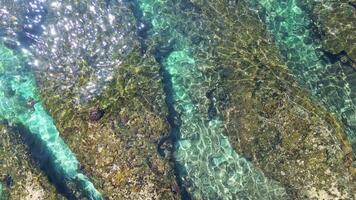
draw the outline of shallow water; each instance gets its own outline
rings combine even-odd
[[[349,139],[355,147],[356,129],[356,106],[354,76],[354,70],[349,62],[344,63],[339,61],[335,62],[336,56],[330,57],[323,50],[318,37],[312,29],[315,25],[305,9],[301,7],[303,2],[296,0],[288,1],[258,1],[265,13],[261,15],[273,36],[287,65],[303,86],[307,88],[332,112],[336,113],[340,120],[344,121]]]
[[[35,156],[39,157],[39,162],[43,164],[45,169],[48,170],[48,175],[52,177],[57,182],[65,187],[66,182],[75,182],[83,192],[89,199],[101,199],[100,195],[95,189],[86,176],[81,173],[78,168],[79,164],[75,156],[60,137],[59,133],[54,124],[53,120],[46,112],[38,96],[34,77],[28,69],[26,69],[26,64],[20,59],[25,59],[13,54],[15,53],[1,44],[0,49],[1,72],[0,81],[0,119],[5,120],[12,124],[18,124],[23,127],[24,131],[29,139],[31,144],[32,152],[35,148],[38,152]]]
[[[5,163],[7,149],[20,144],[27,152],[30,164],[22,167],[28,174],[20,174],[21,158],[15,158],[10,167],[4,164],[0,171],[0,198],[19,199],[33,198],[37,195],[39,199],[297,199],[327,199],[331,198],[352,199],[356,186],[351,182],[355,175],[354,157],[356,132],[356,73],[354,61],[344,50],[337,56],[324,49],[317,24],[304,0],[216,1],[203,0],[179,1],[151,0],[86,0],[82,1],[28,0],[9,1],[0,0],[0,130],[2,134],[19,134],[21,139],[15,140],[3,147],[0,163]],[[36,170],[44,172],[33,179]],[[26,188],[22,194],[18,188]],[[302,143],[299,148],[293,145]],[[52,184],[56,190],[49,189]],[[59,194],[56,198],[51,193]]]
[[[173,107],[174,116],[179,122],[179,124],[170,125],[177,128],[172,131],[177,134],[175,144],[175,156],[176,161],[179,166],[178,173],[183,182],[189,182],[190,186],[186,187],[195,199],[200,199],[213,198],[232,199],[236,197],[244,199],[281,199],[285,198],[285,190],[275,182],[264,177],[263,174],[244,158],[235,152],[224,133],[223,124],[218,117],[209,118],[205,105],[197,102],[207,103],[208,99],[205,94],[208,92],[208,87],[211,81],[201,73],[197,65],[204,65],[204,63],[197,62],[191,52],[195,50],[189,38],[175,29],[168,28],[173,27],[175,22],[171,21],[165,17],[172,14],[163,9],[170,7],[162,2],[155,4],[149,1],[138,1],[138,3],[144,19],[148,18],[151,24],[152,28],[148,34],[157,35],[163,34],[175,43],[169,44],[172,46],[169,51],[162,53],[161,46],[156,46],[157,50],[156,59],[160,61],[163,74],[167,77],[165,82],[166,88],[166,93],[170,93],[168,104]],[[160,41],[164,43],[168,43],[171,41]],[[152,13],[153,9],[158,13]]]

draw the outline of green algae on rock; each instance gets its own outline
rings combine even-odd
[[[169,111],[177,114],[171,114],[171,125],[176,130],[172,130],[175,138],[175,159],[178,166],[178,176],[193,199],[232,199],[237,198],[260,199],[287,199],[284,189],[276,182],[267,178],[247,160],[236,153],[225,136],[222,122],[216,117],[208,115],[209,100],[206,96],[210,88],[211,81],[205,76],[201,70],[206,64],[203,59],[196,60],[196,46],[192,43],[191,38],[182,31],[181,22],[176,18],[188,19],[190,23],[190,18],[186,16],[182,17],[181,12],[174,8],[184,8],[184,3],[148,1],[136,1],[142,14],[141,20],[146,22],[152,28],[148,30],[148,36],[153,36],[153,40],[148,39],[147,43],[153,45],[152,49],[156,49],[155,56],[160,63],[165,81],[167,98],[168,106],[174,107]]]
[[[0,200],[4,200],[5,198],[5,197],[2,184],[0,182]]]
[[[31,159],[31,153],[28,148],[24,143],[21,133],[14,127],[8,127],[0,125],[0,178],[3,189],[2,194],[3,196],[0,195],[0,200],[15,199],[53,199],[64,200],[65,198],[59,194],[55,187],[51,184],[46,175],[42,172],[37,164]],[[13,181],[12,185],[6,186],[6,183],[1,181],[10,176]]]
[[[239,1],[237,7],[229,7],[227,3],[211,1],[194,1],[195,5],[199,7],[202,12],[201,16],[216,16],[209,21],[214,37],[210,37],[217,45],[205,51],[216,52],[210,58],[217,63],[217,67],[212,76],[218,76],[221,85],[213,94],[217,101],[218,109],[224,117],[228,135],[236,150],[246,156],[268,176],[282,183],[292,199],[302,199],[309,198],[314,199],[333,198],[348,199],[353,198],[355,187],[352,179],[355,175],[352,165],[353,160],[350,145],[339,121],[330,115],[311,98],[307,92],[300,88],[283,63],[278,50],[274,46],[255,9],[251,9],[251,2]]]
[[[337,1],[329,0],[320,1],[312,0],[304,0],[300,2],[300,6],[304,9],[308,9],[308,16],[313,19],[313,20],[318,32],[324,49],[329,52],[336,55],[340,54],[341,52],[345,52],[349,58],[353,61],[355,66],[356,58],[356,50],[355,43],[356,45],[355,32],[356,22],[355,1],[349,0],[341,0]]]
[[[69,91],[60,95],[50,87],[52,83],[38,77],[40,85],[42,98],[46,107],[56,121],[62,137],[76,154],[83,170],[93,178],[93,183],[102,191],[105,199],[180,199],[178,191],[172,191],[176,184],[172,168],[168,159],[164,159],[158,154],[157,147],[160,140],[167,137],[169,129],[165,119],[167,110],[164,103],[164,96],[158,72],[159,68],[153,57],[146,56],[142,57],[137,47],[122,63],[115,73],[114,80],[101,95],[86,104],[77,106],[71,102],[72,95]],[[105,110],[105,115],[97,122],[89,121],[89,113],[94,108],[100,108]],[[76,84],[72,87],[81,87]]]
[[[288,67],[300,82],[300,84],[309,90],[332,112],[334,112],[345,125],[350,141],[356,153],[356,100],[355,96],[356,92],[356,85],[352,84],[356,81],[356,71],[339,61],[334,63],[329,59],[325,58],[321,44],[317,42],[317,38],[311,27],[313,27],[313,21],[308,15],[306,10],[299,4],[303,4],[299,1],[292,0],[281,3],[277,0],[267,0],[263,1],[259,1],[259,3],[266,14],[260,14],[266,23],[268,28],[272,35]]]
[[[77,184],[78,190],[82,192],[82,195],[90,199],[101,199],[100,193],[95,189],[93,185],[85,175],[80,172],[78,168],[79,164],[75,156],[60,137],[52,119],[44,109],[37,94],[35,79],[32,74],[26,66],[25,62],[20,59],[25,59],[20,56],[15,55],[15,53],[6,47],[1,42],[0,50],[0,119],[5,120],[23,127],[26,132],[26,136],[32,142],[30,148],[38,150],[39,162],[46,163],[49,176],[55,181],[66,186],[71,183]],[[29,104],[30,100],[35,103]]]
[[[143,56],[140,52],[140,43],[136,36],[136,21],[131,12],[123,1],[112,1],[107,4],[102,1],[63,1],[60,7],[52,8],[62,14],[68,12],[69,7],[74,11],[72,15],[80,15],[69,19],[76,27],[71,26],[69,31],[55,23],[59,22],[67,25],[58,13],[54,16],[49,16],[49,22],[57,32],[62,34],[52,35],[48,34],[42,36],[44,43],[39,44],[45,51],[36,53],[34,58],[41,66],[34,66],[36,78],[44,104],[55,120],[61,135],[69,146],[75,152],[83,170],[92,177],[92,181],[103,193],[107,199],[179,199],[178,191],[172,191],[176,184],[169,160],[160,158],[157,150],[157,146],[162,138],[167,138],[169,128],[166,122],[166,110],[158,65],[152,56]],[[102,90],[89,98],[85,95],[81,94],[87,101],[78,100],[78,91],[82,91],[83,87],[96,81],[101,69],[97,64],[102,62],[109,63],[107,66],[113,78],[105,83],[99,81]],[[94,109],[101,109],[105,111],[105,115],[98,121],[93,121],[89,119],[90,112]],[[107,31],[112,28],[110,24],[100,24],[112,18],[113,26],[120,30],[128,31],[129,33],[116,36],[121,32]],[[80,47],[83,51],[70,50],[75,53],[68,54],[68,48],[74,43],[79,45],[86,44],[89,48]],[[72,36],[70,33],[72,29],[79,32],[89,33]],[[122,44],[127,44],[130,50],[122,54],[120,49],[125,50]],[[67,42],[60,45],[54,43],[58,38]],[[51,56],[53,48],[60,56]],[[92,26],[96,27],[93,35],[90,35]],[[86,19],[84,24],[79,23],[81,17]],[[50,64],[46,63],[48,58],[52,59]],[[62,63],[63,55],[67,60]],[[77,73],[70,73],[73,69]],[[108,29],[105,33],[103,27]],[[44,65],[47,70],[43,70]]]
[[[186,181],[192,182],[192,186],[188,190],[195,199],[214,199],[218,198],[231,199],[237,197],[262,199],[267,197],[275,199],[286,198],[284,189],[277,183],[267,179],[263,175],[260,171],[255,169],[246,159],[237,154],[231,146],[228,139],[224,134],[222,123],[219,119],[208,119],[207,113],[205,109],[201,112],[199,106],[195,102],[200,102],[206,98],[205,94],[201,97],[196,96],[199,90],[204,90],[204,86],[205,78],[196,68],[194,60],[183,51],[172,51],[163,63],[171,78],[174,95],[174,101],[175,107],[180,116],[181,123],[179,128],[180,134],[175,154],[175,158],[182,167],[180,176]],[[221,180],[228,180],[228,182],[221,182]]]
[[[67,0],[48,5],[49,12],[43,36],[31,35],[32,40],[40,38],[39,43],[34,42],[28,49],[35,55],[31,59],[41,98],[37,97],[23,102],[31,109],[36,109],[36,100],[42,99],[46,108],[55,121],[61,136],[75,154],[80,163],[80,170],[92,177],[92,182],[103,194],[106,199],[185,199],[185,189],[194,199],[229,199],[250,197],[254,199],[311,199],[352,199],[355,189],[354,179],[356,174],[350,145],[340,122],[305,91],[301,88],[286,66],[295,60],[299,53],[294,53],[288,61],[281,59],[286,55],[277,48],[273,39],[260,18],[267,11],[250,1],[208,0],[175,1],[155,0],[116,1],[72,1]],[[6,16],[0,27],[5,24],[5,35],[16,33],[28,19],[0,11],[0,17]],[[330,78],[336,82],[346,74],[352,74],[337,63],[327,69],[337,71],[338,76]],[[97,120],[90,120],[91,110],[103,110],[106,114]],[[285,19],[276,16],[274,12],[269,12],[270,17],[275,18],[276,25]],[[11,191],[15,198],[26,196],[15,194],[20,186],[16,185]],[[309,57],[314,59],[313,48],[306,48]],[[5,0],[12,4],[14,10],[28,9]],[[349,89],[342,87],[336,91],[341,96]],[[6,96],[13,96],[15,92],[6,87]],[[281,1],[271,10],[287,5]],[[292,8],[289,13],[300,13],[300,9]],[[354,76],[350,75],[347,81],[353,84]],[[310,44],[310,37],[304,37],[305,44]],[[8,168],[0,168],[1,173],[7,172]],[[346,44],[342,44],[343,48],[335,47],[346,51]],[[18,165],[12,163],[13,168],[16,172]],[[19,176],[16,180],[25,180],[24,176]],[[29,6],[30,1],[19,1]],[[179,185],[183,196],[179,196]],[[295,0],[287,3],[303,2]],[[216,166],[229,166],[224,169]],[[8,40],[17,40],[10,36]],[[47,198],[56,199],[54,195]]]

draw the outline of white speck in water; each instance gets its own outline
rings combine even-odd
[[[115,21],[115,16],[111,14],[109,14],[108,17],[109,22],[112,26],[114,19]]]
[[[54,26],[50,27],[50,33],[52,36],[56,35],[56,31],[54,27],[52,27]]]
[[[29,50],[28,50],[24,48],[21,49],[21,50],[25,55],[29,55],[30,54]]]
[[[90,6],[89,9],[91,12],[96,13],[95,11],[95,7],[94,6]]]
[[[73,6],[70,5],[66,6],[66,10],[67,9],[70,11],[72,11],[72,7]]]
[[[34,60],[33,63],[33,65],[37,67],[38,65],[39,67],[39,61],[38,60]]]
[[[60,2],[56,1],[55,1],[51,3],[51,7],[54,8],[59,8],[61,4]]]

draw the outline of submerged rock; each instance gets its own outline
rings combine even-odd
[[[159,67],[152,57],[146,57],[142,58],[139,51],[133,51],[114,75],[114,82],[98,97],[91,103],[76,107],[68,99],[62,97],[71,94],[55,95],[50,88],[40,88],[46,106],[56,120],[62,136],[76,155],[87,173],[93,178],[93,182],[107,199],[180,199],[180,194],[171,192],[171,188],[175,183],[174,173],[168,159],[162,159],[157,150],[157,144],[160,138],[169,135],[169,128],[165,118],[167,111],[164,102],[164,96],[161,81],[158,75]],[[88,121],[88,115],[94,106],[105,110],[105,116],[96,123]],[[147,162],[147,156],[155,169],[151,169]]]
[[[265,11],[260,13],[260,17],[262,18],[282,55],[281,57],[286,64],[292,74],[295,75],[301,86],[310,91],[314,97],[318,98],[323,105],[331,112],[335,113],[338,118],[342,121],[345,127],[349,140],[354,148],[354,153],[356,153],[356,100],[354,97],[356,93],[356,86],[353,80],[356,76],[356,72],[351,67],[352,61],[344,50],[339,53],[332,53],[322,47],[318,37],[315,32],[315,25],[313,20],[309,15],[307,7],[303,6],[303,1],[287,1],[283,6],[279,1],[271,0],[260,1],[255,7]]]
[[[292,61],[298,60],[296,49],[288,53],[278,49],[261,17],[264,10],[256,4],[262,1],[215,1],[211,0],[167,1],[142,0],[126,2],[120,1],[65,1],[59,3],[47,4],[49,13],[43,35],[36,37],[28,49],[33,52],[31,66],[36,72],[36,79],[44,106],[53,118],[61,136],[75,154],[81,165],[99,191],[108,199],[179,199],[191,196],[195,199],[228,199],[229,197],[213,191],[232,193],[231,198],[263,199],[274,192],[276,199],[354,199],[356,172],[351,147],[341,122],[324,108],[319,102],[300,86],[286,66]],[[0,179],[11,173],[15,181],[11,190],[1,185],[15,199],[24,199],[31,195],[46,199],[56,199],[61,198],[25,152],[23,145],[11,143],[8,132],[0,131],[5,140],[0,137]],[[20,16],[12,21],[14,15],[0,11],[0,16],[6,16],[6,35],[10,35],[22,29],[13,25],[26,23]],[[237,155],[242,166],[226,165],[226,160],[212,156],[211,152],[221,155]],[[178,135],[169,135],[172,129],[181,131],[183,138],[178,144],[181,150],[174,141],[160,142],[162,138],[177,139]],[[228,178],[245,173],[252,176],[242,176],[239,187]],[[3,86],[7,98],[11,98],[17,93]],[[184,158],[187,164],[184,168],[176,164],[177,158]],[[227,185],[238,192],[227,191],[216,185]],[[355,77],[350,73],[346,79],[354,84]],[[26,106],[36,106],[24,99],[20,99]],[[164,67],[171,81],[164,80]],[[194,163],[200,163],[202,167],[189,167]],[[186,174],[199,176],[188,179]],[[176,90],[172,95],[167,87]],[[288,56],[288,60],[283,60],[284,53]],[[306,38],[305,43],[310,44],[310,38]],[[348,45],[344,44],[341,49],[346,50]],[[237,167],[244,170],[237,174]],[[22,10],[14,5],[13,10]],[[172,114],[172,108],[179,112]],[[221,169],[215,166],[227,166]],[[211,185],[215,181],[219,184]]]
[[[34,194],[41,199],[54,199],[63,200],[65,199],[50,182],[46,176],[35,162],[32,161],[28,147],[23,144],[24,143],[23,138],[19,135],[21,135],[16,128],[6,127],[0,125],[0,179],[3,180],[7,179],[9,181],[0,181],[0,200],[21,199],[34,199]],[[11,187],[6,186],[7,182]],[[11,174],[11,178],[9,178],[8,174]]]
[[[136,44],[136,32],[133,19],[127,4],[123,1],[113,1],[106,3],[102,1],[94,0],[76,1],[66,0],[61,2],[51,1],[47,1],[47,6],[48,14],[43,32],[38,38],[39,42],[35,43],[30,46],[30,50],[33,54],[32,66],[35,70],[37,76],[42,76],[41,79],[48,79],[49,85],[40,85],[43,87],[49,87],[61,93],[72,90],[71,100],[78,105],[86,103],[96,97],[113,81],[115,72],[128,54],[132,51]]]
[[[32,53],[30,65],[34,70],[44,103],[55,120],[57,126],[68,145],[74,150],[86,172],[93,177],[94,184],[100,188],[108,199],[179,199],[179,194],[171,193],[171,186],[175,181],[169,160],[162,160],[157,151],[157,140],[170,133],[165,118],[166,109],[159,74],[159,68],[153,58],[148,56],[144,58],[137,49],[139,42],[136,37],[136,24],[130,9],[121,1],[110,1],[106,3],[98,1],[64,1],[57,3],[44,1],[48,7],[48,14],[42,35],[35,35],[38,41],[29,45],[26,49]],[[90,123],[88,115],[93,107],[99,107],[105,110],[105,118],[101,118],[99,123]],[[146,163],[146,156],[150,157],[158,173],[154,173]],[[94,118],[99,119],[102,114],[98,113]],[[13,6],[16,15],[19,11]]]
[[[98,121],[104,116],[105,112],[105,111],[99,108],[94,110],[93,110],[89,112],[89,119],[92,121]]]
[[[53,120],[44,109],[43,104],[39,103],[34,104],[33,108],[29,108],[27,99],[39,101],[35,80],[30,70],[26,67],[24,59],[21,54],[7,48],[0,42],[0,118],[8,121],[17,126],[25,138],[33,157],[47,173],[47,174],[58,187],[62,187],[66,190],[70,190],[72,184],[76,186],[74,189],[81,196],[93,200],[98,200],[102,199],[101,195],[86,176],[79,171],[78,167],[79,163],[75,156],[68,147],[60,136]],[[10,87],[15,91],[15,95],[10,98],[5,97],[4,90],[6,91],[6,87]],[[11,183],[11,178],[9,175],[6,182]],[[73,193],[71,190],[69,193]]]
[[[3,181],[5,182],[7,187],[12,187],[13,185],[14,180],[13,179],[11,175],[7,174],[4,179]]]
[[[321,1],[311,0],[301,0],[299,4],[309,11],[309,14],[318,30],[323,47],[334,54],[337,54],[344,50],[350,58],[356,63],[356,49],[355,45],[356,41],[355,37],[356,17],[355,4],[348,0],[342,0],[338,1],[328,0]]]
[[[201,1],[194,1],[196,5],[200,7],[204,16],[215,15],[214,20],[209,22],[214,32],[216,47],[212,47],[211,51],[216,51],[216,55],[210,58],[216,61],[217,70],[232,70],[231,75],[220,80],[222,90],[229,95],[228,102],[217,102],[218,107],[225,120],[228,135],[236,150],[252,160],[252,162],[263,170],[267,176],[281,182],[286,188],[288,193],[292,199],[330,199],[334,198],[345,199],[353,199],[355,191],[353,159],[351,146],[346,137],[342,124],[317,103],[308,93],[299,86],[282,61],[281,56],[269,37],[267,31],[252,8],[251,2],[240,1],[237,8],[229,8],[222,2],[210,2],[206,4]],[[216,72],[212,71],[212,75],[214,78]]]

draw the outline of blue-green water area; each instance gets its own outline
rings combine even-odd
[[[26,138],[35,158],[37,158],[53,182],[57,184],[65,190],[70,190],[68,188],[71,184],[80,191],[82,192],[82,195],[90,199],[101,199],[101,195],[94,187],[87,177],[79,170],[79,163],[75,156],[61,138],[53,120],[48,114],[44,108],[38,95],[35,80],[25,61],[27,59],[19,53],[9,49],[2,43],[0,45],[0,119],[5,120],[12,125],[20,127]]]
[[[0,199],[3,199],[3,187],[1,183],[0,184]]]
[[[22,9],[5,0],[6,9],[0,8],[0,17],[4,19],[0,24],[0,127],[16,129],[28,148],[31,156],[60,192],[69,199],[101,199],[157,197],[165,193],[163,198],[202,199],[257,199],[323,198],[338,197],[342,199],[352,198],[352,177],[354,172],[352,151],[344,132],[356,150],[356,72],[349,62],[324,50],[307,6],[303,0],[212,1],[206,0],[186,0],[66,1],[34,0],[29,2],[21,1]],[[0,200],[11,187],[4,180],[0,185]]]
[[[355,155],[356,143],[356,73],[350,62],[344,62],[336,56],[324,51],[321,43],[319,34],[316,30],[315,23],[308,12],[308,6],[305,6],[303,1],[299,0],[289,0],[285,1],[275,0],[264,0],[254,2],[261,18],[265,23],[271,35],[274,39],[287,66],[299,81],[301,85],[308,89],[314,96],[319,101],[330,111],[336,114],[339,119],[343,122],[347,131],[349,139],[353,146],[353,150]]]
[[[181,31],[175,22],[174,16],[179,18],[179,14],[174,13],[164,1],[136,1],[141,13],[141,19],[150,28],[146,33],[151,38],[159,37],[162,44],[156,44],[156,60],[161,64],[161,73],[164,78],[165,89],[167,96],[166,102],[170,110],[170,123],[173,128],[172,133],[175,140],[175,151],[174,156],[177,165],[178,177],[194,199],[232,199],[236,198],[247,199],[284,199],[286,194],[283,188],[276,182],[265,177],[261,171],[257,169],[248,161],[234,150],[224,132],[223,124],[219,117],[209,116],[209,100],[206,96],[211,80],[202,73],[201,69],[206,63],[196,60],[193,54],[196,48],[189,38]],[[171,13],[173,17],[169,18]]]

